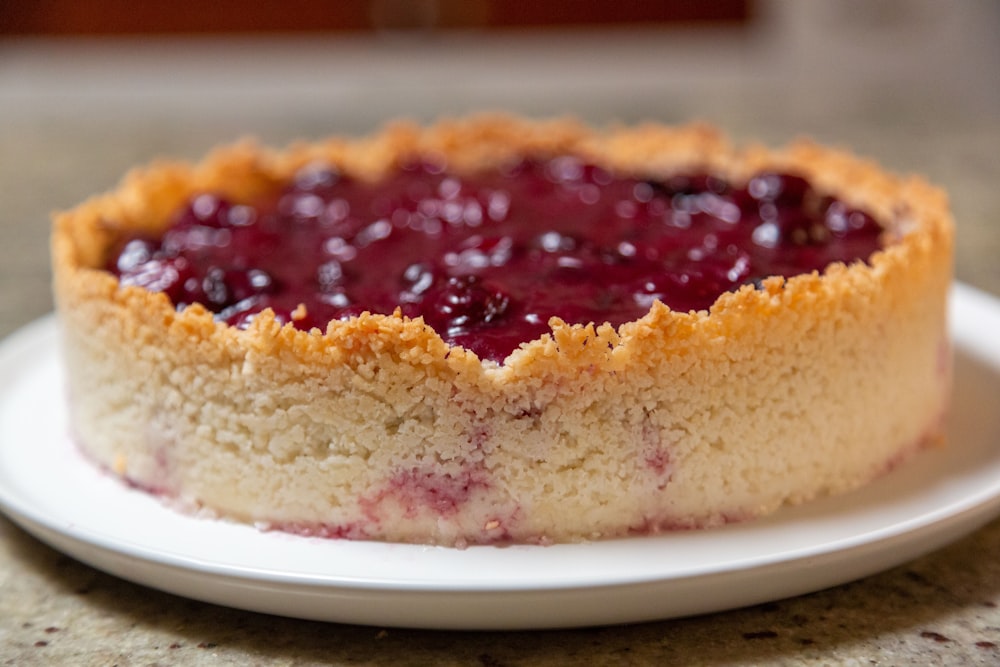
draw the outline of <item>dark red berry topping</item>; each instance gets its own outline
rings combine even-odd
[[[303,169],[285,189],[260,202],[238,205],[206,192],[190,200],[161,239],[127,238],[107,267],[125,284],[163,292],[179,307],[199,302],[233,326],[246,327],[260,311],[270,307],[278,319],[306,330],[367,311],[421,316],[448,342],[468,347],[484,358],[502,361],[512,350],[548,331],[548,318],[557,316],[570,323],[609,322],[614,326],[643,316],[656,299],[679,311],[708,309],[720,294],[774,275],[790,276],[824,269],[830,262],[866,261],[880,246],[881,228],[869,215],[816,192],[804,178],[789,174],[761,173],[740,187],[706,174],[675,176],[662,180],[619,177],[570,155],[547,159],[527,159],[515,165],[470,176],[457,176],[436,164],[417,162],[398,168],[376,184],[357,181],[323,165]]]

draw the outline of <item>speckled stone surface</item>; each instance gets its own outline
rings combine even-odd
[[[326,624],[275,617],[208,605],[141,588],[96,571],[42,545],[4,521],[0,525],[0,559],[6,571],[0,582],[0,654],[8,664],[124,665],[405,664],[475,665],[642,664],[714,665],[911,665],[994,665],[1000,662],[1000,607],[1000,524],[996,523],[947,548],[883,574],[807,596],[709,616],[628,626],[575,630],[504,633],[451,633]]]
[[[406,114],[417,118],[499,107],[537,115],[572,113],[594,122],[708,118],[740,138],[779,142],[800,134],[851,147],[898,171],[921,171],[950,191],[959,225],[958,278],[1000,296],[1000,92],[1000,51],[961,26],[1000,26],[997,10],[971,2],[979,13],[950,28],[966,37],[946,44],[931,40],[931,53],[917,53],[918,42],[906,42],[914,63],[885,48],[871,56],[889,68],[882,79],[846,59],[843,71],[822,67],[801,38],[777,51],[768,36],[664,45],[660,38],[604,40],[601,48],[639,63],[622,78],[607,66],[582,77],[577,60],[556,58],[523,81],[508,74],[510,43],[487,45],[483,62],[455,57],[469,44],[412,42],[266,45],[262,48],[204,45],[178,50],[170,44],[62,45],[0,43],[0,336],[50,311],[47,213],[111,186],[128,167],[160,155],[197,157],[214,144],[252,133],[273,144],[332,133],[368,131],[387,118]],[[301,665],[426,664],[455,665],[659,664],[698,665],[1000,665],[1000,520],[945,548],[870,578],[801,597],[707,616],[620,627],[512,633],[418,631],[307,622],[212,606],[144,588],[97,571],[45,546],[4,518],[0,518],[0,665]],[[658,48],[665,63],[678,54],[706,54],[702,79],[656,64]],[[517,42],[518,52],[590,54],[594,49],[577,41],[542,45]],[[366,79],[345,74],[337,63],[354,57]],[[427,72],[423,88],[412,84],[414,72]],[[301,74],[317,62],[320,81]],[[243,65],[257,62],[257,75],[247,76]],[[933,51],[951,46],[945,62]],[[934,60],[937,70],[919,69]]]

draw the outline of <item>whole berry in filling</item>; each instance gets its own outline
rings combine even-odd
[[[108,267],[123,283],[165,293],[178,308],[198,302],[235,327],[246,327],[261,310],[271,308],[278,319],[306,330],[367,311],[422,316],[446,341],[469,348],[482,357],[501,362],[515,347],[548,331],[548,320],[555,315],[570,323],[621,323],[642,317],[656,300],[680,311],[708,309],[720,294],[774,275],[790,276],[822,270],[832,262],[866,261],[880,246],[882,228],[866,213],[816,191],[805,179],[793,174],[761,173],[739,186],[708,174],[675,175],[662,180],[616,175],[571,155],[531,159],[476,174],[452,174],[441,164],[419,160],[399,166],[375,183],[357,180],[323,164],[305,167],[281,190],[256,202],[236,203],[206,192],[192,198],[160,238],[124,238]]]

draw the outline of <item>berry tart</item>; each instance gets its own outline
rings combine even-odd
[[[842,151],[800,141],[780,150],[733,146],[710,126],[592,128],[577,123],[490,116],[447,121],[426,128],[399,122],[368,138],[297,145],[275,152],[247,142],[216,151],[198,165],[162,162],[130,173],[118,188],[55,217],[53,241],[54,274],[73,437],[87,457],[122,479],[188,509],[304,535],[451,545],[577,541],[712,526],[761,516],[785,505],[848,491],[885,473],[938,435],[951,387],[946,302],[952,271],[953,225],[944,194],[916,177],[897,177]]]

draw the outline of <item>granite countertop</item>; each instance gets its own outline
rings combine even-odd
[[[882,51],[884,77],[846,60],[825,69],[822,56],[793,58],[766,39],[716,35],[689,42],[653,35],[574,38],[558,44],[514,36],[482,43],[473,58],[462,40],[365,42],[114,43],[0,42],[0,335],[6,335],[51,310],[47,247],[47,213],[112,186],[128,167],[160,155],[194,158],[216,143],[252,134],[273,145],[335,132],[364,132],[399,114],[423,118],[487,108],[505,108],[533,115],[574,114],[594,122],[707,118],[723,126],[739,140],[783,141],[800,134],[851,147],[898,171],[923,173],[950,192],[958,224],[957,275],[961,280],[1000,297],[1000,98],[1000,50],[975,37],[989,30],[956,30],[951,42],[930,40],[929,52],[910,51],[928,67],[915,74]],[[144,588],[86,566],[41,543],[6,519],[0,517],[0,661],[4,664],[128,665],[368,664],[519,665],[574,664],[954,664],[1000,665],[1000,521],[994,521],[952,544],[878,575],[808,595],[710,615],[625,626],[528,632],[440,632],[308,622],[219,607]],[[608,58],[630,58],[628,72],[597,63],[586,78],[578,72],[597,42]],[[982,7],[964,26],[998,21],[996,12]],[[702,63],[699,77],[674,64],[679,54]],[[547,63],[540,71],[518,69],[537,60]]]

